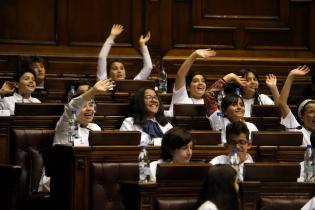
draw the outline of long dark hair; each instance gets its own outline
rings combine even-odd
[[[240,76],[241,76],[246,79],[249,73],[252,73],[254,75],[258,82],[258,89],[255,91],[254,96],[254,104],[261,104],[261,100],[259,94],[259,88],[260,82],[258,74],[253,71],[254,70],[246,69],[241,69],[240,72]],[[241,88],[242,93],[243,95],[243,91]]]
[[[234,104],[235,102],[236,104],[239,98],[243,103],[244,104],[243,98],[238,95],[234,93],[229,93],[231,94],[227,94],[223,99],[221,105],[222,112],[225,113],[225,112],[229,106]]]
[[[163,137],[161,147],[161,153],[160,157],[165,161],[172,161],[173,157],[173,153],[176,149],[180,149],[183,146],[185,146],[192,141],[192,139],[191,135],[186,129],[178,127],[175,127],[167,131]]]
[[[210,201],[216,205],[219,210],[239,210],[239,200],[238,193],[235,188],[235,180],[237,175],[235,170],[229,165],[215,165],[210,167],[208,174],[201,190],[196,204],[198,209],[205,201]]]
[[[130,112],[128,116],[134,118],[134,124],[139,125],[141,128],[145,123],[147,119],[147,111],[145,107],[144,100],[144,95],[146,90],[149,89],[155,91],[159,101],[159,108],[156,114],[155,115],[157,122],[163,126],[165,126],[168,122],[168,121],[164,114],[164,108],[162,102],[160,98],[154,89],[145,87],[143,87],[136,91],[130,101]]]

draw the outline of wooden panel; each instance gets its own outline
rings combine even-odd
[[[56,1],[58,0],[46,0],[44,4],[42,0],[30,0],[26,2],[24,1],[13,0],[11,1],[1,1],[0,14],[0,24],[1,28],[0,35],[0,43],[18,43],[41,44],[55,44],[56,42],[57,33],[55,29],[56,25],[55,21],[56,15],[55,11]]]
[[[133,35],[139,34],[136,27],[134,27],[133,16],[140,18],[137,20],[141,22],[141,14],[139,9],[134,7],[137,5],[138,0],[112,0],[108,1],[98,0],[91,1],[77,0],[69,0],[68,14],[69,36],[69,45],[92,45],[101,46],[109,34],[113,23],[121,24],[125,26],[122,34],[115,41],[122,46],[133,46]],[[134,15],[134,9],[138,10],[137,15]]]

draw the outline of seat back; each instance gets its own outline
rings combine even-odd
[[[130,180],[137,181],[139,178],[138,163],[103,163],[91,162],[90,199],[90,210],[123,210],[125,209],[121,195],[119,191],[119,180]]]
[[[110,130],[106,130],[108,131],[91,131],[89,137],[89,142],[90,146],[104,146],[109,145],[113,146],[126,145],[140,145],[141,133],[137,131],[121,131],[115,130],[117,131]]]
[[[11,151],[11,162],[17,165],[21,166],[22,171],[20,176],[18,189],[20,198],[24,199],[33,193],[37,191],[40,179],[42,175],[43,168],[43,164],[42,151],[52,146],[54,135],[54,130],[42,129],[32,129],[20,128],[16,128],[12,130],[11,135],[12,150]]]
[[[300,167],[299,163],[245,163],[244,166],[244,181],[251,181],[272,182],[296,182],[300,174]]]
[[[278,131],[277,131],[256,131],[251,133],[252,137],[252,144],[256,146],[298,146],[302,145],[303,139],[303,133],[301,132]]]

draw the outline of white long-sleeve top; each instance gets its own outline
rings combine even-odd
[[[254,98],[248,99],[243,98],[245,109],[244,117],[251,117],[252,104],[254,104]],[[274,105],[274,101],[268,96],[264,94],[259,94],[260,104],[261,105]]]
[[[164,111],[165,116],[169,117],[173,117],[174,116],[174,112],[173,110],[174,104],[204,104],[204,100],[203,98],[199,99],[192,98],[188,96],[187,90],[185,85],[183,86],[177,90],[176,91],[174,86],[173,91],[173,93],[169,110]]]
[[[230,164],[229,157],[230,156],[224,155],[219,155],[221,156],[217,156],[213,158],[210,162],[212,165],[223,164]],[[242,182],[244,179],[244,163],[252,163],[254,162],[250,154],[246,154],[246,158],[244,162],[239,165],[239,168],[240,178]]]
[[[27,98],[25,98],[21,95],[15,92],[12,96],[6,97],[0,99],[0,109],[3,110],[8,110],[10,111],[10,115],[14,115],[15,107],[15,103],[41,103],[41,101],[36,98],[31,97]]]
[[[218,115],[219,111],[220,110],[218,110],[213,113],[208,118],[210,122],[212,129],[215,130],[219,131],[221,129],[222,125],[222,121],[220,116]],[[251,132],[256,131],[258,131],[258,129],[253,123],[249,122],[243,122],[246,124],[249,131],[250,132],[249,137],[251,140]],[[228,118],[224,117],[223,118],[224,127],[225,129],[227,125],[231,123],[231,122]],[[221,139],[222,143],[226,143],[226,134],[225,132],[221,132]]]
[[[156,138],[152,139],[150,136],[150,135],[143,131],[143,129],[139,126],[134,124],[134,118],[132,117],[127,117],[129,118],[125,118],[120,128],[121,131],[137,131],[141,132],[141,142],[138,143],[141,144],[153,144],[157,146],[161,145],[161,142],[162,138]],[[168,123],[164,126],[160,125],[156,120],[157,119],[151,119],[152,121],[157,122],[161,130],[164,134],[173,127],[170,123]]]
[[[310,139],[311,131],[307,130],[303,125],[302,128],[303,129],[292,129],[302,125],[297,121],[297,120],[291,111],[287,114],[287,116],[283,118],[282,117],[280,123],[290,130],[291,131],[295,131],[304,133],[303,134],[303,141],[302,146],[308,146],[306,145],[311,144]]]
[[[110,50],[115,41],[110,38],[107,38],[98,56],[97,78],[98,81],[103,80],[108,78],[107,71],[107,58]],[[139,73],[134,77],[134,80],[146,80],[149,76],[150,75],[153,68],[153,67],[150,55],[147,46],[145,46],[140,48],[143,58],[143,67]]]
[[[74,98],[70,101],[68,105],[65,106],[65,109],[63,114],[57,123],[55,130],[55,133],[53,145],[58,144],[69,144],[68,139],[68,134],[69,126],[68,122],[71,115],[71,109],[74,108],[78,111],[77,115],[78,114],[80,109],[87,103],[81,96]],[[78,131],[80,137],[82,142],[83,142],[82,146],[88,146],[89,144],[88,137],[89,139],[89,131],[91,130],[96,131],[100,131],[101,129],[97,124],[93,123],[89,123],[86,127],[87,128],[79,126]]]

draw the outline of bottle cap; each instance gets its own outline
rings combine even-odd
[[[140,146],[142,148],[147,148],[147,144],[143,143],[141,143]]]
[[[71,111],[72,114],[76,114],[77,113],[77,109],[76,108],[72,108]]]

